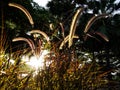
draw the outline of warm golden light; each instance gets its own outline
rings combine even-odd
[[[44,65],[44,59],[45,58],[41,57],[38,59],[34,56],[33,55],[30,59],[30,61],[25,64],[27,64],[31,66],[37,70],[38,68],[42,69]]]
[[[34,56],[33,56],[29,58],[27,57],[29,56],[24,56],[23,58],[23,62],[24,60],[28,66],[29,64],[31,67],[32,68],[36,70],[41,69],[45,68],[44,67],[44,63],[45,59],[44,61],[45,54],[46,55],[50,52],[47,50],[42,50],[42,52],[39,58],[38,58]]]

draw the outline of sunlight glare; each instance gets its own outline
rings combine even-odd
[[[46,55],[50,52],[47,50],[43,50],[38,60],[37,57],[33,56],[29,58],[26,56],[22,57],[25,59],[23,59],[26,63],[26,64],[31,66],[32,68],[36,70],[41,69],[45,68],[44,67],[44,59],[45,55]]]
[[[25,64],[27,64],[31,66],[37,70],[38,68],[42,69],[44,65],[44,61],[43,57],[40,57],[39,60],[34,56],[33,55],[30,59],[30,61]]]

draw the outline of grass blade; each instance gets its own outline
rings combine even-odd
[[[102,33],[96,31],[95,34],[99,35],[101,37],[107,42],[109,42],[109,40],[107,36]]]

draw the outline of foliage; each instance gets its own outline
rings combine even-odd
[[[62,16],[63,14],[63,18],[66,13],[68,17],[71,12],[72,9],[72,11],[77,7],[84,7],[86,12],[84,13],[89,13],[89,10],[91,10],[92,14],[97,14],[108,13],[110,14],[114,12],[114,11],[119,9],[119,3],[120,2],[116,3],[117,0],[52,0],[50,1],[49,1],[47,5],[49,9],[53,15]]]

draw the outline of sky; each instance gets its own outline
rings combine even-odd
[[[33,0],[41,6],[44,7],[46,7],[46,4],[49,3],[47,2],[51,0]],[[120,9],[116,12],[113,13],[115,14],[116,13],[120,13]],[[120,2],[120,0],[116,0],[116,3]]]
[[[33,0],[41,6],[44,7],[46,7],[47,2],[51,0]]]
[[[45,7],[48,1],[51,1],[49,0],[33,0],[40,5],[40,6]],[[116,2],[120,2],[120,0],[116,0]]]

